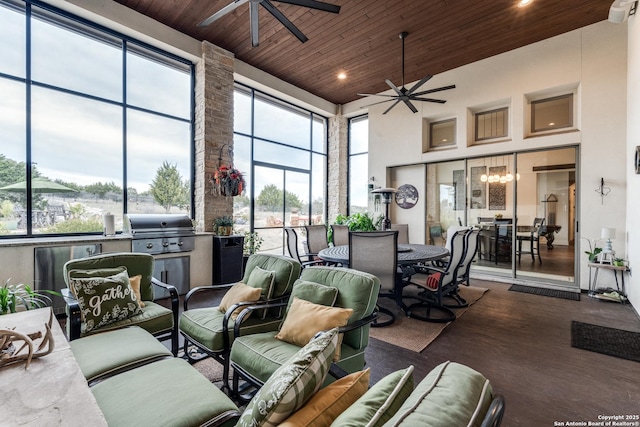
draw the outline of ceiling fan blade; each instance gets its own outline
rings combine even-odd
[[[234,0],[234,2],[224,7],[220,10],[198,24],[199,27],[203,27],[207,26],[216,20],[229,13],[248,2],[250,0]]]
[[[266,10],[279,21],[294,35],[303,43],[309,39],[284,15],[268,0],[263,0],[259,3],[261,3]]]
[[[397,98],[397,96],[395,95],[377,94],[357,93],[359,94],[356,95],[361,96],[377,96],[384,97]]]
[[[418,96],[431,93],[437,92],[445,90],[453,89],[457,86],[453,85],[448,85],[450,86],[446,86],[438,88],[428,90],[415,93],[413,93],[414,96]]]
[[[250,4],[250,31],[251,41],[252,47],[259,47],[259,16],[258,3],[252,1]]]
[[[424,84],[434,76],[431,75],[427,75],[424,77],[408,91],[408,95],[412,94],[414,91]]]
[[[402,96],[403,94],[389,79],[385,79],[385,81],[389,87],[390,87],[395,91],[397,95]]]
[[[386,100],[385,100],[362,106],[361,108],[365,108],[376,105],[392,101],[395,99],[388,99]]]
[[[320,10],[333,13],[339,13],[340,9],[340,6],[314,0],[274,0],[283,3],[301,6],[313,9]]]
[[[398,98],[388,109],[383,112],[383,115],[386,114],[397,105],[400,101]]]
[[[428,98],[425,98],[413,96],[410,99],[412,100],[437,103],[443,104],[447,102],[444,100]]]
[[[407,106],[413,113],[417,113],[418,111],[414,105],[413,105],[409,99],[404,99],[403,101]]]

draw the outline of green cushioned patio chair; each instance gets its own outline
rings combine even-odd
[[[298,293],[296,288],[311,283],[322,288],[334,288],[338,291],[331,297],[333,304],[314,303],[321,305],[329,305],[333,307],[354,309],[346,326],[338,328],[340,332],[344,332],[339,360],[333,362],[339,372],[352,373],[363,369],[365,362],[365,350],[369,341],[369,326],[378,314],[375,310],[381,281],[374,275],[347,268],[324,266],[315,266],[304,268],[299,279],[294,286],[293,296]],[[238,394],[240,377],[250,385],[259,387],[283,364],[302,347],[276,338],[273,332],[235,336],[231,351],[230,358],[233,369],[233,393]],[[255,309],[250,307],[241,313],[238,319]],[[283,331],[281,326],[278,330]]]
[[[228,284],[198,287],[193,289],[184,297],[184,309],[179,322],[179,330],[185,339],[184,346],[185,355],[192,363],[204,357],[192,357],[189,351],[189,346],[193,345],[201,352],[205,353],[206,357],[211,357],[223,365],[223,387],[228,387],[229,371],[229,365],[228,356],[234,336],[234,328],[237,324],[232,318],[232,313],[240,307],[244,306],[286,302],[291,291],[294,283],[299,276],[302,268],[299,262],[289,257],[269,254],[254,254],[248,258],[242,282],[246,284],[253,285],[251,277],[254,270],[258,272],[273,272],[273,284],[269,293],[263,293],[258,302],[241,301],[229,307],[224,313],[217,307],[189,308],[189,304],[195,305],[197,300],[196,296],[231,288],[235,284]],[[239,335],[271,331],[276,331],[281,321],[283,309],[260,310],[237,327]]]
[[[66,324],[68,339],[72,340],[92,334],[134,325],[139,326],[151,333],[162,341],[171,339],[171,348],[173,355],[177,355],[179,346],[177,329],[179,306],[178,292],[174,286],[164,283],[153,277],[154,265],[154,257],[148,254],[140,253],[119,252],[117,253],[103,254],[85,258],[69,260],[63,267],[64,282],[70,287],[70,277],[81,278],[105,277],[114,275],[119,267],[125,267],[129,278],[141,274],[140,287],[140,295],[144,305],[140,313],[129,317],[89,331],[83,323],[80,305],[69,288],[61,290],[65,300],[68,319]],[[170,309],[154,301],[154,285],[169,292]]]

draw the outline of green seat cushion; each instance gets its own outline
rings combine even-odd
[[[264,383],[272,374],[301,348],[297,346],[274,338],[275,332],[268,332],[242,336],[236,339],[232,345],[230,359],[232,363],[242,367],[242,369]],[[354,349],[343,342],[341,346],[341,360],[335,364],[349,373],[361,370],[364,365],[365,349]],[[325,384],[326,385],[336,380],[333,376],[327,376]]]
[[[277,426],[289,416],[303,406],[317,391],[321,386],[328,372],[338,340],[337,328],[316,335],[308,344],[301,348],[284,364],[276,370],[269,380],[261,387],[253,398],[248,404],[238,423],[239,427]]]
[[[178,358],[171,358],[152,363],[117,375],[94,385],[91,389],[101,410],[110,426],[128,427],[152,426],[156,427],[171,426],[188,426],[217,425],[213,421],[237,413],[237,408],[228,397],[185,361]],[[231,426],[235,424],[236,418],[222,425]]]
[[[381,426],[393,416],[399,409],[412,392],[414,383],[413,378],[413,366],[409,366],[408,368],[389,374],[375,384],[362,396],[346,410],[335,419],[331,426],[350,427],[377,427]]]
[[[223,320],[224,314],[216,307],[203,308],[193,309],[183,312],[179,320],[179,328],[181,333],[206,348],[212,352],[220,352],[224,350],[223,331]],[[241,334],[253,334],[261,332],[276,331],[281,321],[268,315],[264,320],[258,317],[251,316],[242,323]],[[229,320],[228,327],[229,343],[233,342],[234,328],[234,320]]]
[[[436,367],[422,380],[396,413],[384,426],[414,426],[419,425],[436,427],[461,426],[480,426],[492,400],[492,390],[488,380],[481,374],[469,367],[453,362],[444,362]]]
[[[94,334],[89,336],[71,341],[70,346],[75,358],[88,382],[91,382],[101,377],[111,376],[134,367],[167,357],[172,357],[172,353],[154,337],[143,329],[135,326],[117,330]]]
[[[123,327],[136,325],[153,334],[169,331],[173,328],[173,312],[169,309],[159,304],[149,301],[145,301],[145,306],[140,314],[128,318],[123,320],[112,323],[99,329],[88,332],[82,332],[81,336],[110,330],[119,329]]]

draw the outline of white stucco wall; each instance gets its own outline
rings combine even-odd
[[[626,24],[614,24],[604,21],[435,76],[423,89],[455,84],[457,89],[440,92],[436,96],[447,100],[447,104],[415,103],[420,112],[413,114],[401,103],[384,116],[385,105],[369,107],[369,175],[386,176],[385,171],[391,166],[503,153],[540,148],[573,145],[580,145],[580,173],[578,177],[578,193],[579,235],[598,239],[602,227],[615,227],[620,237],[614,241],[614,249],[621,255],[627,255],[623,237],[626,232],[626,172],[627,156],[626,149],[627,37]],[[527,111],[527,95],[566,87],[575,91],[577,115],[576,131],[541,137],[527,137],[525,130]],[[468,147],[470,127],[467,123],[470,108],[495,105],[506,102],[510,113],[510,137],[504,142]],[[457,118],[457,145],[454,149],[422,153],[423,118],[437,120]],[[602,204],[595,190],[602,176],[611,191]],[[588,273],[585,257],[581,257],[580,287],[588,288]],[[347,113],[357,110],[371,100],[360,100],[342,108]]]
[[[628,22],[628,67],[627,72],[628,76],[633,76],[628,79],[627,94],[627,141],[625,149],[627,157],[626,166],[627,190],[627,233],[626,237],[630,266],[635,275],[628,278],[627,290],[630,301],[637,310],[640,305],[640,279],[638,273],[640,266],[640,198],[638,194],[638,188],[640,188],[640,177],[632,166],[635,154],[636,146],[640,145],[640,86],[640,80],[636,77],[640,76],[640,23],[637,16],[632,16]]]

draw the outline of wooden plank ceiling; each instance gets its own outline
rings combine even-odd
[[[516,0],[391,0],[327,0],[342,7],[338,15],[274,1],[272,3],[310,39],[303,44],[260,5],[259,47],[250,46],[249,5],[245,4],[205,28],[197,27],[199,23],[233,1],[231,0],[115,0],[119,3],[199,40],[207,40],[234,53],[237,58],[288,82],[336,104],[343,104],[360,98],[357,93],[377,93],[388,89],[385,78],[401,86],[402,70],[400,31],[410,32],[406,39],[405,82],[408,86],[428,74],[436,74],[607,19],[611,0],[535,0],[528,7],[518,8]],[[348,79],[340,80],[336,77],[339,72],[345,72]],[[427,83],[420,90],[433,88]]]

